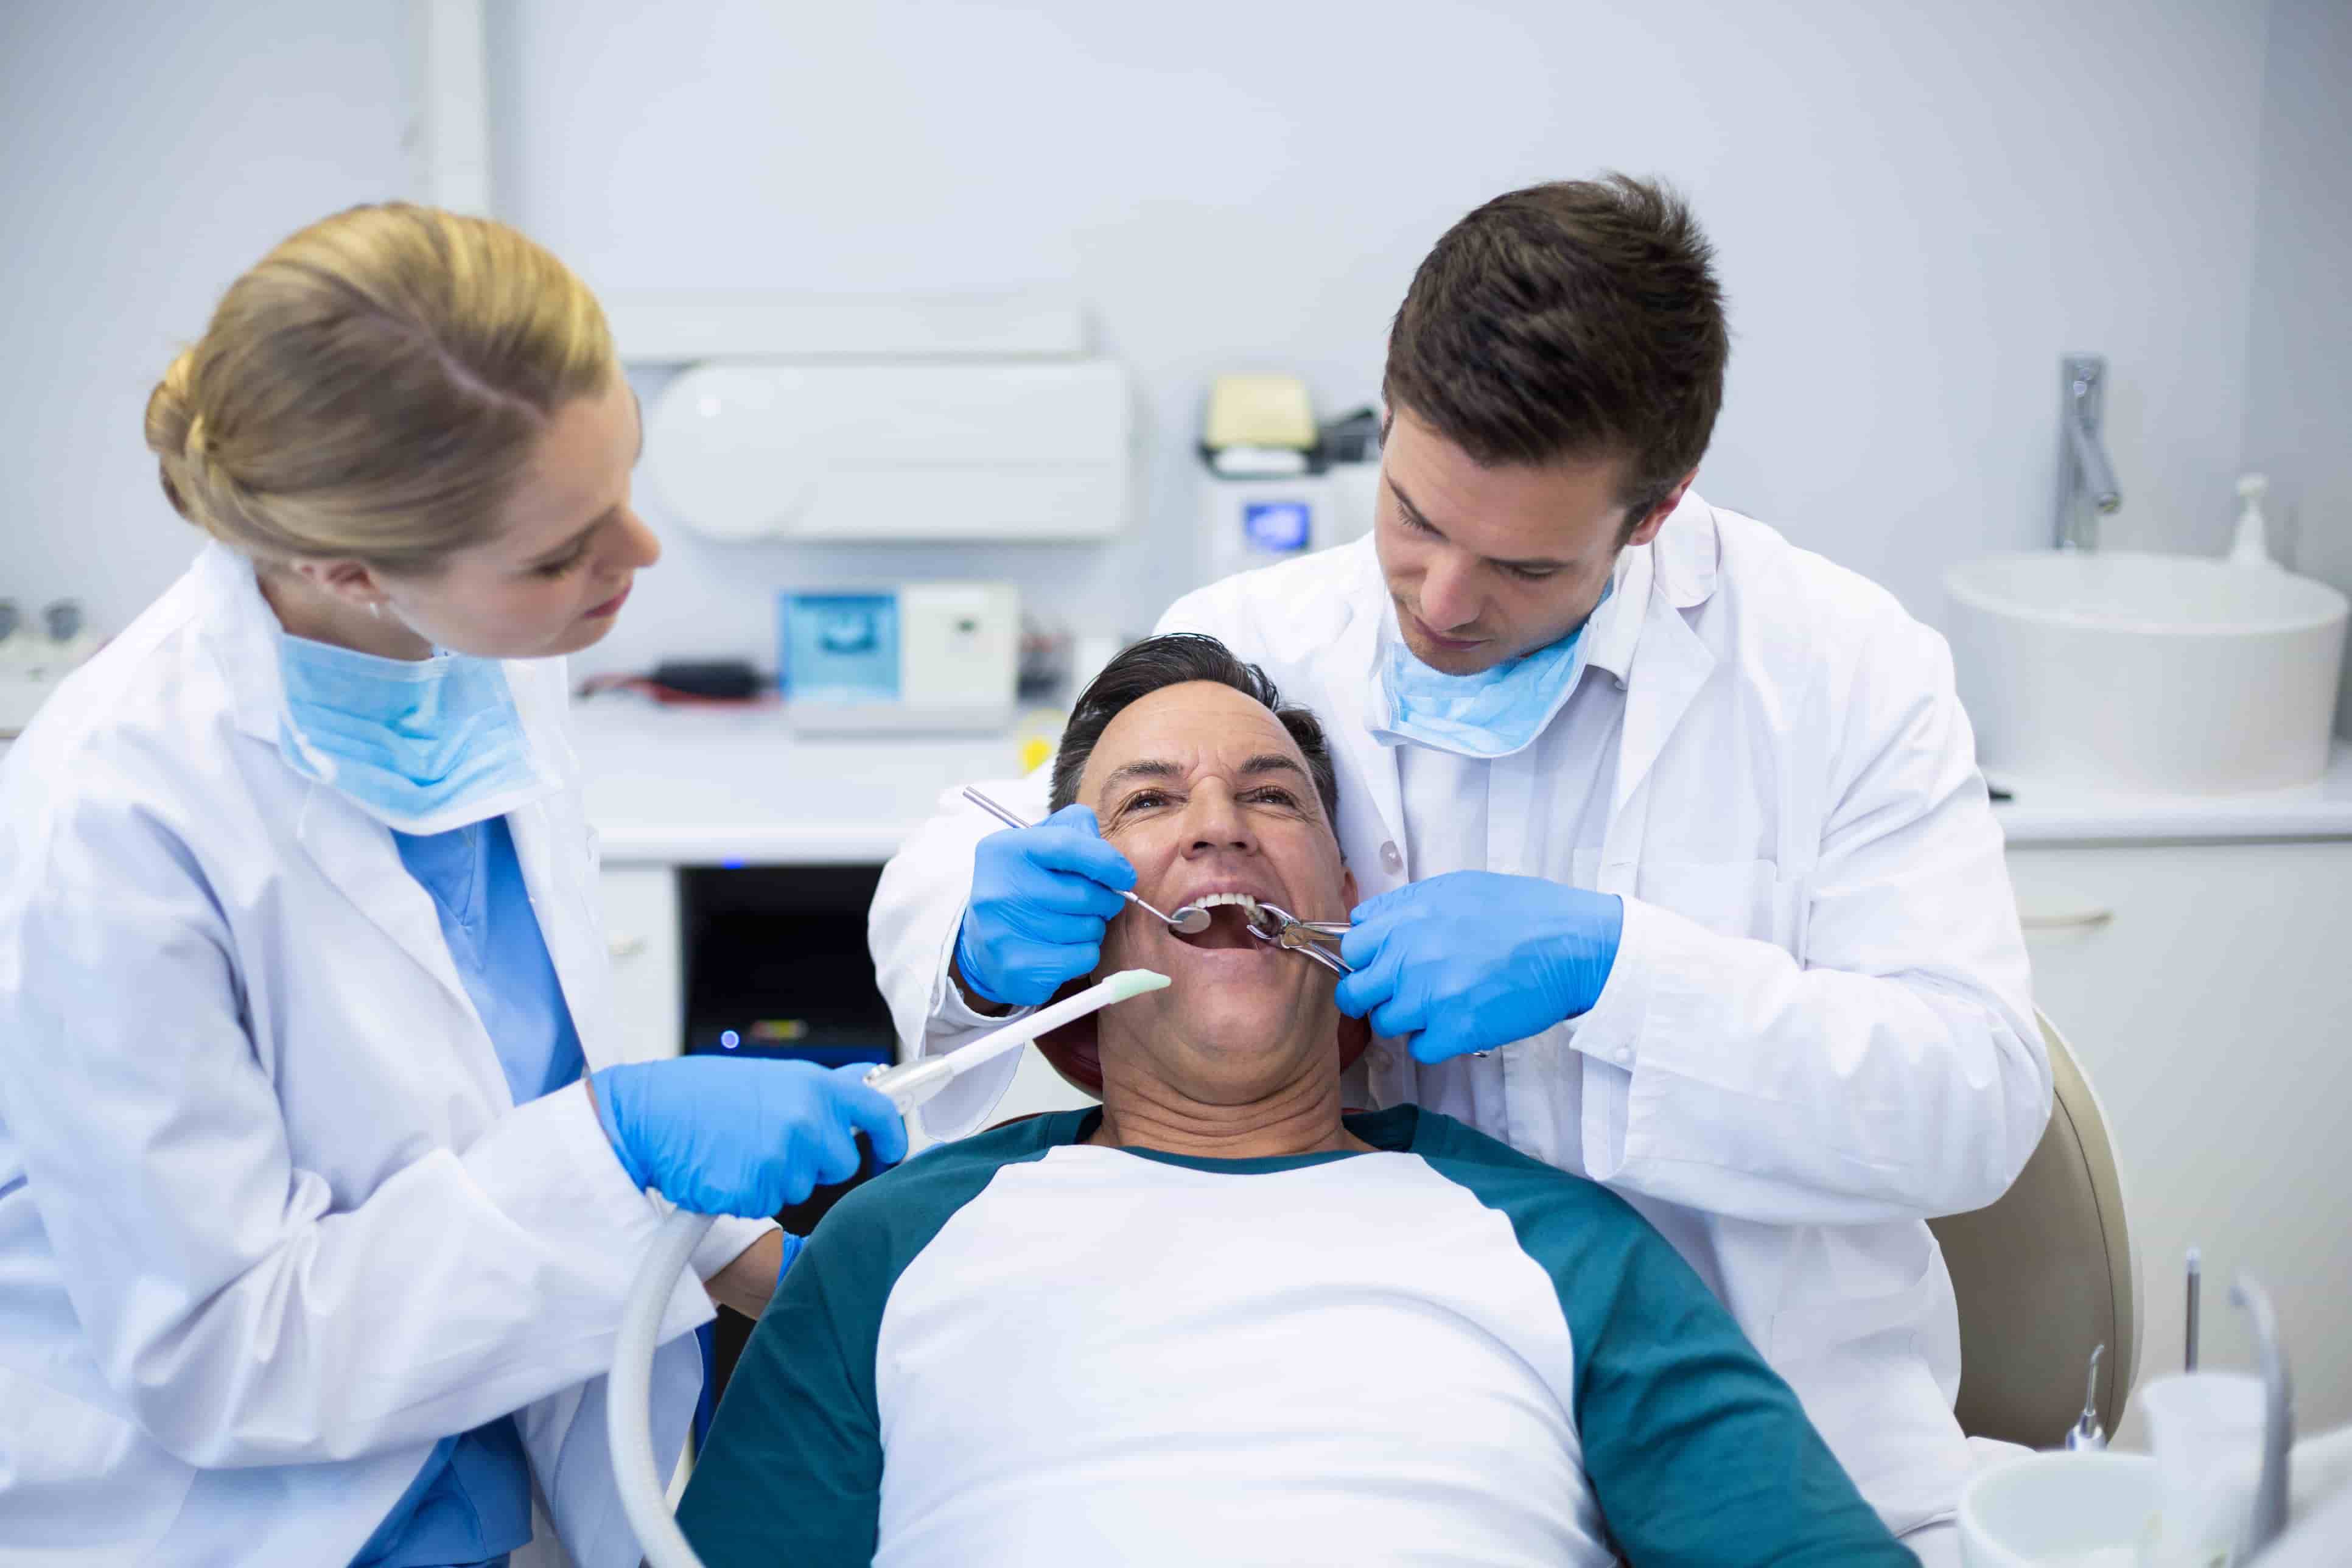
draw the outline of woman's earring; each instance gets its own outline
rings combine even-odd
[[[382,617],[383,601],[372,601],[369,605],[370,611],[373,617],[380,621]]]

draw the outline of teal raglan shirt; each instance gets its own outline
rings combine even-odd
[[[1443,1115],[1409,1106],[1347,1118],[1348,1130],[1378,1150],[1410,1154],[1506,1221],[1520,1252],[1548,1277],[1574,1348],[1570,1407],[1581,1468],[1616,1550],[1632,1564],[1914,1564],[1859,1496],[1780,1380],[1679,1255],[1623,1201],[1600,1185],[1533,1160]],[[868,1564],[877,1552],[885,1462],[877,1355],[894,1288],[948,1226],[1007,1171],[1084,1141],[1099,1121],[1091,1110],[1031,1119],[929,1152],[854,1192],[831,1213],[788,1272],[737,1367],[679,1511],[681,1527],[710,1568]],[[1244,1176],[1360,1158],[1348,1152],[1254,1161],[1204,1161],[1129,1149],[1124,1154],[1186,1170]]]

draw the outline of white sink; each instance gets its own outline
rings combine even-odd
[[[2217,794],[2289,787],[2316,780],[2326,767],[2348,602],[2332,587],[2296,575],[2197,558],[2131,553],[2041,553],[1994,556],[1953,567],[1944,578],[1951,604],[1950,633],[1960,693],[1976,729],[1980,765],[2002,783],[2040,780],[2135,792]]]

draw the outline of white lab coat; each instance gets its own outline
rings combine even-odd
[[[1954,1294],[1925,1216],[1983,1206],[2005,1190],[2038,1143],[2053,1092],[2003,856],[1943,642],[1874,585],[1693,494],[1652,544],[1627,552],[1617,590],[1638,606],[1602,843],[1597,855],[1560,843],[1553,782],[1514,758],[1493,763],[1488,837],[1516,870],[1624,895],[1623,939],[1611,980],[1591,1013],[1487,1058],[1418,1067],[1397,1042],[1375,1041],[1350,1102],[1429,1104],[1623,1194],[1680,1248],[1792,1386],[1863,1491],[1898,1532],[1951,1513],[1970,1460],[1950,1409],[1960,1373]],[[1176,603],[1159,628],[1214,634],[1327,721],[1340,780],[1340,844],[1366,897],[1453,868],[1415,855],[1394,755],[1370,735],[1384,588],[1370,540],[1212,585]],[[970,885],[971,847],[993,824],[952,802],[890,862],[874,909],[871,937],[883,991],[903,1035],[936,1052],[963,1042],[983,1025],[953,994],[946,971]],[[1009,1063],[930,1119],[977,1122],[1010,1078]],[[1012,788],[1016,809],[1043,812],[1044,772]]]
[[[274,620],[240,557],[212,545],[175,585],[56,694],[0,767],[0,1563],[322,1564],[347,1562],[412,1480],[436,1439],[516,1412],[545,1514],[581,1568],[636,1563],[608,1469],[604,1381],[625,1294],[662,1215],[623,1174],[580,1085],[519,1108],[447,951],[429,894],[406,873],[384,827],[281,761]],[[565,770],[564,788],[509,817],[523,874],[591,1070],[660,1047],[614,1038],[591,839],[565,736],[562,661],[507,666],[531,742]],[[701,1378],[690,1330],[714,1314],[690,1279],[672,1295],[656,1373],[657,1446],[674,1461]],[[694,1263],[707,1276],[763,1233],[761,1222],[722,1221]]]

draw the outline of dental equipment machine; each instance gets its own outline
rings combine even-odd
[[[1213,919],[1207,910],[1192,905],[1181,906],[1171,914],[1164,914],[1130,890],[1122,890],[1120,896],[1135,906],[1164,922],[1171,931],[1187,935],[1196,935],[1207,930]],[[1033,826],[975,788],[966,785],[961,792],[962,796],[1010,827],[1018,830]]]
[[[647,1568],[704,1568],[677,1526],[654,1451],[650,1425],[651,1375],[660,1322],[671,1291],[713,1221],[712,1216],[678,1209],[667,1216],[634,1282],[621,1319],[608,1397],[608,1434],[614,1470],[623,1509],[642,1547]],[[1151,970],[1127,970],[946,1055],[874,1069],[865,1080],[893,1101],[904,1115],[975,1067],[1112,1004],[1169,985],[1169,978]]]
[[[799,733],[999,731],[1011,724],[1016,710],[1021,624],[1017,591],[1008,584],[950,582],[854,589],[790,590],[779,598],[779,686],[787,722]]]

